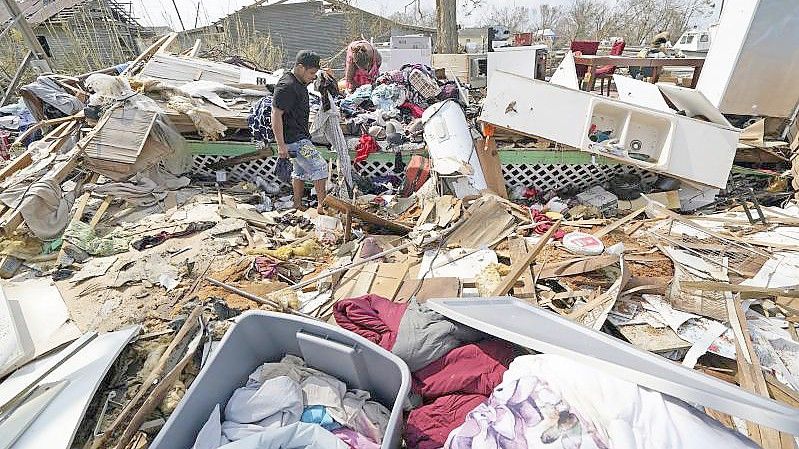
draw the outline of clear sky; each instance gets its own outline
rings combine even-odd
[[[245,6],[254,2],[254,0],[173,0],[177,5],[186,28],[193,28],[196,20],[198,26],[207,25]],[[171,0],[132,0],[133,9],[136,16],[144,26],[170,26],[180,31],[180,24]],[[354,5],[376,14],[389,15],[397,11],[402,11],[406,4],[412,3],[412,0],[355,0]],[[537,9],[541,3],[554,4],[567,4],[570,0],[483,0],[484,4],[501,6],[510,5],[528,6]],[[458,20],[465,25],[470,25],[479,14],[478,10],[469,17],[461,16]],[[436,0],[421,0],[423,8],[433,8]],[[197,13],[199,3],[199,15]]]

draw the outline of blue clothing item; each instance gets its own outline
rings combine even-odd
[[[338,429],[343,426],[332,419],[327,411],[325,406],[317,405],[311,406],[305,407],[300,419],[301,422],[313,424],[318,424],[325,429],[330,431]]]
[[[293,166],[292,178],[301,180],[305,182],[310,182],[328,178],[328,167],[327,163],[309,139],[303,139],[297,142],[287,144],[288,150]]]

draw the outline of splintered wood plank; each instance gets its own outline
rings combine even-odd
[[[519,280],[523,282],[523,287],[513,287],[514,295],[528,299],[533,302],[537,302],[534,297],[535,290],[534,285],[535,282],[531,268],[528,267],[521,272],[523,273],[519,276]],[[524,257],[528,252],[528,245],[526,240],[523,237],[518,236],[507,239],[510,253],[511,264],[515,263]]]
[[[732,430],[737,431],[737,430],[731,416],[727,414],[720,412],[710,408],[705,408],[705,413],[712,418],[718,421],[723,425],[728,428]]]
[[[352,297],[357,297],[369,294],[373,282],[376,276],[378,265],[376,264],[368,264],[363,266],[363,268],[357,278],[350,295]]]
[[[378,265],[378,270],[370,291],[371,293],[393,301],[400,289],[410,266],[406,261],[402,263],[383,263]]]
[[[530,266],[558,228],[559,228],[561,221],[558,219],[546,233],[541,236],[539,240],[530,251],[516,261],[512,263],[509,274],[502,278],[501,283],[494,292],[493,296],[506,296],[521,275],[523,271],[528,270]]]
[[[107,195],[103,200],[95,214],[91,220],[89,225],[92,230],[98,225],[111,203],[113,199],[111,195]]]
[[[347,270],[339,281],[338,285],[334,292],[334,298],[335,302],[348,298],[353,297],[352,293],[358,281],[358,277],[362,271],[365,265],[363,265]]]
[[[477,155],[483,172],[488,189],[507,200],[508,196],[505,181],[502,171],[502,167],[497,149],[496,140],[490,137],[485,140],[480,139],[475,142]]]
[[[736,360],[738,367],[738,381],[741,387],[756,394],[766,397],[770,397],[768,387],[758,358],[753,348],[753,344],[746,323],[746,319],[741,308],[739,300],[729,295],[725,301],[727,308],[730,324],[736,338]],[[779,431],[747,421],[747,428],[751,439],[765,449],[782,449],[782,442]]]
[[[424,303],[427,299],[434,298],[445,298],[460,297],[461,283],[458,278],[452,278],[440,277],[438,278],[430,278],[422,280],[416,279],[409,279],[405,281],[395,298],[395,302],[408,302],[421,283],[422,284],[415,296],[419,303]]]

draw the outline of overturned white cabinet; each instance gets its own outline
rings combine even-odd
[[[655,172],[667,174],[687,181],[720,188],[725,188],[734,157],[740,131],[728,125],[708,122],[669,112],[652,109],[592,94],[505,72],[496,72],[486,99],[481,117],[482,121],[525,134],[541,137],[582,150],[598,154]]]

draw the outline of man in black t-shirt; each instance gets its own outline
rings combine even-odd
[[[279,158],[291,158],[293,169],[292,176],[293,200],[295,209],[301,209],[305,182],[313,182],[317,196],[319,214],[323,213],[322,204],[324,200],[328,175],[327,164],[310,140],[309,121],[309,97],[307,86],[315,80],[320,66],[320,57],[311,51],[303,50],[298,53],[293,70],[285,74],[279,81],[275,88],[272,104],[271,120],[274,133],[278,146]]]

